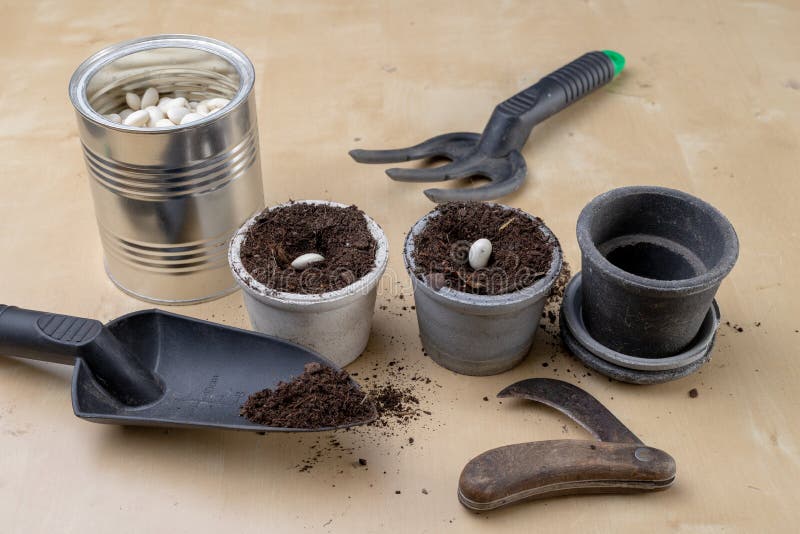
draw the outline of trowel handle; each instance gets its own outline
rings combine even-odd
[[[124,404],[137,406],[150,403],[160,398],[163,393],[162,384],[151,370],[144,366],[135,355],[131,354],[109,330],[96,320],[22,309],[12,306],[0,305],[0,354],[71,365],[79,358],[83,360],[96,379],[111,395]]]
[[[628,493],[667,489],[675,479],[675,463],[672,457],[663,451],[640,444],[616,443],[579,440],[551,440],[518,444],[492,449],[470,460],[462,472],[459,482],[459,499],[468,509],[487,510],[501,507],[522,500],[572,494],[597,493]]]
[[[611,50],[589,52],[544,77],[536,83],[501,103],[496,107],[481,137],[479,148],[482,152],[497,157],[504,156],[514,150],[522,150],[534,126],[611,81],[624,68],[625,58],[620,54]]]
[[[0,305],[0,353],[10,355],[62,364],[73,365],[78,354],[79,348],[89,343],[99,334],[103,327],[99,321],[88,319],[22,309],[12,306]]]

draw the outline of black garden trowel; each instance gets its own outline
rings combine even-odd
[[[261,432],[284,431],[325,431],[335,427],[304,429],[271,427],[254,424],[240,416],[240,408],[250,394],[290,380],[303,372],[305,364],[313,362],[336,369],[335,365],[301,346],[269,336],[157,310],[135,312],[116,319],[105,325],[95,320],[41,312],[0,305],[0,354],[75,366],[72,382],[73,409],[77,416],[93,422],[126,425],[215,428]],[[378,417],[376,412],[369,419],[335,428],[368,423]]]

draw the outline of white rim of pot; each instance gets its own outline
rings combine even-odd
[[[415,247],[414,239],[425,227],[430,219],[438,214],[438,207],[417,221],[406,236],[403,253],[405,265],[410,277],[428,289],[434,294],[445,300],[477,307],[489,308],[504,305],[518,304],[534,299],[540,298],[550,290],[562,268],[563,256],[559,241],[550,229],[539,219],[541,230],[548,239],[554,241],[553,257],[547,274],[529,286],[510,293],[495,295],[482,295],[458,291],[448,287],[443,287],[436,292],[425,280],[419,278],[416,273],[413,252]],[[486,202],[487,205],[497,206],[526,217],[536,221],[536,217],[520,209],[497,203]]]
[[[228,254],[229,264],[235,279],[244,289],[257,295],[261,298],[279,303],[287,303],[303,305],[324,302],[333,302],[344,299],[359,293],[366,294],[378,281],[383,274],[388,264],[388,241],[381,227],[362,210],[369,230],[376,242],[377,246],[375,254],[375,266],[369,273],[344,288],[333,291],[315,294],[304,294],[279,291],[266,286],[254,278],[246,269],[242,263],[240,256],[241,248],[249,229],[264,212],[259,212],[243,224],[232,238]],[[298,204],[323,205],[345,208],[351,205],[331,201],[317,200],[303,200],[288,202],[269,207],[267,211]]]

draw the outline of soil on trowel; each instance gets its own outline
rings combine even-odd
[[[274,390],[266,389],[251,395],[242,407],[240,414],[254,423],[268,426],[306,429],[337,426],[360,422],[370,418],[375,414],[376,407],[368,395],[355,387],[349,380],[349,374],[345,371],[336,371],[315,362],[306,364],[303,373],[289,382],[281,382]]]
[[[337,433],[300,436],[297,441],[309,450],[295,468],[301,472],[310,472],[320,464],[338,463],[338,473],[342,474],[348,464],[350,468],[366,470],[375,469],[377,455],[394,457],[402,451],[417,447],[415,438],[409,432],[430,432],[442,427],[442,423],[435,420],[429,406],[435,399],[439,384],[423,373],[423,363],[400,355],[389,360],[379,359],[352,372],[351,376],[359,381],[375,403],[378,413],[377,419],[368,425],[354,426]],[[386,336],[390,349],[406,354],[405,342],[392,336]],[[383,476],[391,476],[391,472],[383,471]]]
[[[545,276],[549,270],[554,250],[559,245],[555,237],[548,238],[542,231],[543,222],[538,218],[532,219],[519,210],[480,202],[453,202],[441,204],[437,210],[438,214],[432,217],[414,241],[415,275],[436,289],[447,287],[458,291],[476,294],[495,295],[510,293],[532,285],[539,279]],[[492,253],[487,267],[476,270],[469,265],[468,254],[471,244],[479,238],[486,238],[492,242]]]
[[[369,273],[374,268],[377,244],[368,227],[363,212],[355,206],[342,207],[319,204],[293,203],[262,213],[248,231],[240,251],[242,264],[251,276],[269,288],[279,291],[303,294],[317,294],[344,288]],[[297,257],[309,253],[318,253],[326,259],[303,270],[294,269],[291,264]]]

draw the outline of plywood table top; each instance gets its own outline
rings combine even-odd
[[[152,306],[124,295],[107,279],[73,112],[66,93],[69,76],[83,59],[110,43],[155,33],[195,33],[222,39],[245,51],[256,67],[264,188],[268,205],[292,199],[327,199],[359,205],[383,226],[391,243],[390,267],[380,289],[370,345],[350,370],[384,379],[391,359],[402,363],[407,383],[416,372],[432,379],[414,386],[427,415],[407,425],[321,435],[256,435],[207,431],[135,429],[90,424],[74,417],[70,404],[69,368],[0,357],[0,531],[10,533],[55,532],[524,532],[791,532],[800,520],[800,384],[797,264],[800,260],[800,6],[795,2],[627,2],[592,0],[584,2],[115,2],[20,2],[5,6],[1,20],[0,149],[3,165],[0,205],[0,302],[106,320]],[[623,185],[646,184],[676,187],[709,201],[729,217],[741,238],[741,259],[716,296],[724,315],[713,360],[698,374],[661,386],[639,387],[613,382],[584,368],[542,333],[525,361],[511,372],[484,378],[460,376],[440,368],[422,353],[409,281],[402,266],[401,244],[412,223],[433,207],[418,185],[389,182],[379,166],[356,165],[347,155],[348,149],[405,146],[443,132],[481,130],[494,105],[575,57],[594,49],[617,49],[628,57],[625,72],[611,85],[537,127],[524,150],[530,173],[525,187],[501,201],[542,217],[561,240],[567,260],[579,271],[575,224],[580,209],[597,194]],[[474,514],[457,503],[456,486],[461,467],[474,455],[502,444],[588,435],[554,411],[519,403],[501,403],[493,396],[512,381],[537,376],[561,378],[581,385],[600,399],[647,443],[672,453],[679,469],[675,487],[653,495],[572,497],[527,503],[493,513]],[[240,292],[218,300],[171,311],[248,328]]]

